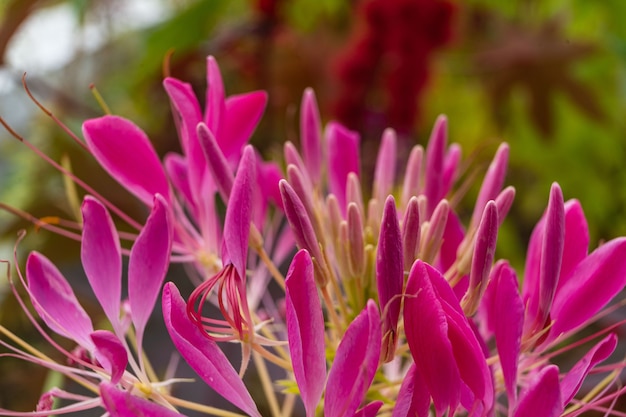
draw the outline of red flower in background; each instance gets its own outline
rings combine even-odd
[[[430,56],[450,40],[455,6],[448,0],[364,0],[358,9],[358,22],[349,47],[340,58],[336,71],[341,88],[334,105],[335,116],[343,123],[353,129],[362,129],[367,116],[373,112],[367,103],[374,95],[380,103],[381,94],[385,105],[383,126],[390,126],[401,132],[411,131],[419,114],[418,99],[428,79]]]

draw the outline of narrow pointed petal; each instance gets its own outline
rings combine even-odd
[[[256,156],[252,147],[249,144],[244,151],[234,183],[230,198],[228,203],[224,225],[224,248],[228,258],[234,265],[240,277],[246,277],[246,268],[250,228],[252,217],[254,188],[256,185]]]
[[[81,261],[90,284],[95,295],[112,325],[117,329],[119,325],[122,271],[121,247],[118,234],[112,219],[103,204],[91,196],[86,196],[82,205],[83,228],[81,248]]]
[[[608,335],[594,346],[584,357],[575,364],[572,368],[563,378],[560,385],[561,389],[561,394],[563,407],[567,406],[579,390],[582,385],[583,381],[588,374],[595,366],[608,358],[614,351],[618,343],[618,338],[614,333]]]
[[[374,183],[373,197],[381,202],[390,194],[393,184],[396,170],[397,156],[397,140],[395,130],[388,128],[383,133],[376,163],[374,178]]]
[[[98,361],[110,375],[111,381],[114,384],[118,383],[123,375],[128,363],[128,355],[126,349],[115,335],[108,331],[102,330],[98,330],[89,335],[95,346],[95,356]]]
[[[239,376],[226,357],[214,341],[208,339],[198,327],[190,321],[187,315],[187,307],[174,283],[167,283],[164,288],[162,298],[163,314],[166,327],[174,344],[181,355],[207,385],[250,416],[261,417],[253,400]]]
[[[218,139],[219,146],[227,159],[231,161],[238,161],[242,148],[246,145],[257,126],[265,109],[267,102],[267,93],[262,90],[253,92],[230,96],[225,100],[225,115]]]
[[[228,202],[234,181],[234,176],[228,163],[213,134],[204,123],[197,124],[197,132],[198,138],[202,152],[206,158],[205,163],[209,168],[221,197],[224,202]]]
[[[402,238],[398,221],[394,198],[390,195],[385,202],[376,259],[376,279],[380,305],[382,313],[383,355],[383,361],[388,362],[394,358],[397,341],[397,325],[400,312],[401,298],[404,280],[404,271]]]
[[[286,277],[286,314],[287,334],[294,375],[299,388],[301,397],[304,403],[307,416],[311,417],[315,416],[315,410],[323,392],[326,376],[326,366],[324,332],[324,320],[321,306],[315,282],[313,266],[310,256],[306,250],[300,250],[294,257]]]
[[[359,406],[374,377],[380,358],[381,341],[380,318],[377,307],[373,301],[369,300],[365,309],[355,318],[346,331],[338,347],[334,361],[329,373],[326,389],[326,395],[324,405],[324,417],[342,417],[353,415]]]
[[[38,314],[50,329],[63,336],[73,340],[91,352],[93,344],[90,338],[93,328],[90,318],[80,305],[69,284],[57,268],[44,256],[34,250],[28,257],[26,268],[26,275],[28,283],[28,291],[34,307]]]
[[[448,322],[441,302],[431,282],[426,266],[421,260],[417,260],[411,269],[406,287],[406,293],[404,309],[404,318],[406,338],[413,358],[417,368],[432,396],[437,416],[441,415],[448,409],[454,410],[460,401],[460,395],[461,381],[459,371],[454,357],[453,348],[448,337]]]
[[[111,417],[178,417],[185,416],[175,411],[169,409],[150,401],[133,395],[128,391],[124,391],[119,389],[113,384],[105,382],[100,385],[100,394],[104,407]]]
[[[471,222],[473,225],[477,225],[480,220],[485,207],[488,201],[496,199],[503,186],[508,164],[509,150],[508,144],[502,143],[499,147],[486,173],[477,198]]]
[[[369,403],[357,411],[354,415],[354,417],[375,417],[380,409],[385,402],[378,400]]]
[[[147,205],[152,205],[153,195],[159,193],[169,200],[169,187],[164,170],[154,149],[145,133],[131,121],[117,116],[104,116],[99,118],[87,120],[82,127],[84,137],[91,152],[105,170],[124,187]]]
[[[332,122],[327,125],[325,134],[327,143],[326,145],[328,152],[328,173],[330,192],[334,194],[337,198],[341,209],[345,214],[346,204],[346,186],[348,174],[352,172],[359,176],[360,171],[359,166],[359,137],[358,133],[351,131],[337,123]]]
[[[518,291],[518,282],[514,271],[507,262],[501,261],[494,266],[490,285],[493,291],[492,295],[489,299],[489,321],[493,323],[496,345],[509,402],[513,408],[518,398],[516,388],[518,363],[521,345],[521,339],[524,314],[524,306]]]
[[[153,310],[169,265],[172,242],[172,227],[169,217],[169,209],[167,203],[160,195],[156,195],[152,211],[144,227],[132,247],[129,259],[128,280],[128,294],[131,311],[131,316],[137,335],[138,344],[141,345],[141,341],[146,324]]]
[[[321,129],[320,116],[318,106],[314,92],[311,88],[307,88],[304,92],[301,103],[300,124],[300,138],[304,160],[310,177],[316,182],[320,182],[322,163],[322,152]]]
[[[417,369],[415,364],[412,364],[403,380],[402,384],[398,393],[397,400],[392,413],[392,417],[428,417],[430,405],[430,394],[423,378]]]
[[[520,395],[520,400],[518,406],[513,413],[513,417],[536,417],[539,409],[542,417],[558,417],[563,411],[559,385],[559,369],[554,365],[549,365],[539,372]]]
[[[206,95],[205,116],[204,121],[210,131],[219,137],[221,128],[225,115],[225,91],[219,67],[216,60],[212,55],[207,58],[207,84]]]
[[[559,292],[558,298],[555,299],[551,314],[555,324],[551,330],[551,338],[579,327],[590,319],[626,286],[626,238],[618,238],[603,244],[582,261],[572,272],[566,283]]]
[[[443,178],[445,151],[447,139],[447,118],[444,116],[439,116],[436,121],[431,134],[426,151],[425,186],[424,193],[427,198],[428,205],[427,208],[427,215],[432,214],[436,206],[444,196],[443,191]]]

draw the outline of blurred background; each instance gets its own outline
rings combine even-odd
[[[304,87],[315,88],[324,122],[338,120],[361,133],[366,182],[382,130],[389,125],[398,131],[402,150],[426,141],[437,114],[449,116],[449,140],[463,145],[463,176],[482,175],[501,140],[511,144],[510,167],[506,183],[517,188],[516,202],[499,236],[498,256],[511,259],[521,273],[528,236],[545,207],[551,182],[559,181],[566,199],[579,198],[590,223],[592,245],[626,233],[626,24],[626,2],[619,0],[508,0],[183,0],[0,0],[0,115],[18,132],[57,161],[68,155],[73,171],[137,219],[145,216],[145,208],[114,183],[29,98],[22,85],[23,73],[34,96],[79,135],[82,120],[104,114],[89,86],[96,86],[113,113],[132,119],[147,132],[161,155],[180,147],[162,82],[165,73],[191,83],[204,102],[207,54],[217,56],[228,95],[262,88],[269,93],[269,105],[252,141],[268,158],[280,158],[284,140],[298,141],[298,108]],[[62,177],[4,130],[0,128],[0,200],[38,217],[51,216],[72,217]],[[80,277],[79,244],[36,229],[15,215],[1,212],[1,259],[12,259],[16,232],[25,228],[29,233],[17,252],[22,264],[29,250],[37,249]],[[40,369],[2,360],[0,364],[0,407],[33,409],[46,376]],[[40,339],[21,315],[2,278],[0,282],[0,321],[36,344]],[[479,181],[458,208],[461,215],[469,216]],[[89,289],[80,278],[76,285],[89,309]]]

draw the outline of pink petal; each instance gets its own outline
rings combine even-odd
[[[539,372],[530,382],[526,389],[521,393],[519,403],[513,414],[513,417],[536,417],[540,409],[542,417],[558,417],[563,411],[559,385],[559,369],[554,365],[549,365]]]
[[[94,156],[105,170],[123,186],[147,205],[152,205],[153,195],[159,193],[169,200],[169,187],[165,173],[157,155],[148,138],[142,130],[129,120],[116,116],[105,116],[85,121],[82,130],[88,146]]]
[[[34,250],[28,257],[26,267],[26,273],[28,284],[28,291],[36,311],[49,328],[61,335],[71,339],[89,351],[93,350],[93,344],[90,338],[93,328],[90,318],[80,305],[68,283],[58,269],[44,256]]]
[[[128,355],[125,347],[113,333],[105,330],[98,330],[89,335],[95,346],[95,356],[98,361],[109,374],[113,384],[119,382],[125,371],[128,361]]]
[[[321,128],[319,110],[314,92],[311,88],[307,88],[304,92],[301,103],[300,124],[300,138],[303,156],[309,175],[314,181],[319,182],[321,174],[322,162]]]
[[[376,166],[374,176],[374,183],[373,197],[380,202],[384,201],[394,185],[394,178],[396,170],[397,154],[397,140],[395,131],[391,128],[384,130],[376,162]]]
[[[428,417],[430,405],[430,394],[423,378],[413,362],[403,380],[399,390],[396,403],[393,410],[392,417]]]
[[[578,327],[590,319],[626,286],[626,238],[617,238],[602,245],[581,262],[572,272],[566,283],[559,292],[558,296],[555,300],[551,314],[554,324],[550,334],[555,337]]]
[[[250,139],[261,118],[267,103],[267,93],[262,90],[253,92],[231,96],[226,99],[225,106],[225,116],[223,120],[223,124],[219,131],[218,142],[226,158],[232,161],[238,160],[242,149]]]
[[[325,134],[328,154],[328,178],[330,190],[337,198],[341,209],[345,212],[346,206],[346,185],[349,172],[352,172],[359,176],[359,165],[360,161],[359,152],[359,137],[358,133],[351,131],[337,123],[332,122],[327,125]]]
[[[383,337],[383,359],[386,363],[394,358],[397,341],[397,327],[400,311],[401,297],[404,281],[404,270],[402,240],[394,198],[390,195],[385,203],[378,244],[376,262],[376,277],[380,308],[383,313],[383,325],[382,329]]]
[[[563,378],[560,385],[561,389],[561,395],[563,402],[563,407],[567,406],[574,397],[582,385],[583,381],[589,372],[599,363],[607,359],[614,351],[617,346],[618,340],[616,334],[609,334],[604,339],[599,342],[580,360],[575,364],[572,368]]]
[[[321,398],[326,377],[326,365],[324,333],[324,319],[315,282],[313,266],[310,256],[306,250],[300,250],[293,259],[285,280],[286,288],[286,315],[287,333],[294,374],[308,416],[314,416],[316,406]]]
[[[132,247],[129,260],[128,279],[128,293],[132,319],[137,335],[138,344],[141,345],[144,329],[153,310],[164,278],[169,266],[170,255],[172,243],[172,228],[169,217],[169,209],[167,203],[160,195],[156,195],[152,211],[144,227]]]
[[[180,417],[184,415],[169,409],[150,401],[133,395],[128,391],[124,391],[117,388],[112,384],[104,382],[100,386],[100,393],[104,407],[108,412],[111,417]]]
[[[417,260],[410,271],[406,289],[404,312],[405,333],[413,359],[420,374],[423,378],[433,399],[437,416],[442,415],[447,409],[454,410],[459,403],[460,397],[461,379],[454,355],[452,346],[448,336],[448,321],[441,302],[431,282],[426,266],[421,260]]]
[[[240,277],[245,277],[249,235],[253,208],[253,191],[256,186],[256,156],[252,147],[249,144],[244,151],[228,203],[224,225],[223,246],[228,258],[236,268]]]
[[[83,227],[81,250],[81,261],[90,284],[106,315],[115,328],[119,327],[122,271],[121,249],[118,234],[114,224],[108,212],[102,203],[90,196],[86,196],[82,205]]]
[[[376,373],[380,357],[381,341],[380,318],[377,307],[373,301],[369,300],[364,310],[355,318],[346,331],[337,349],[333,364],[330,370],[326,387],[326,393],[324,405],[324,417],[343,417],[351,415],[357,410]]]
[[[447,118],[442,115],[437,118],[430,137],[426,151],[425,170],[425,186],[424,193],[427,199],[427,216],[431,215],[439,201],[444,197],[443,186],[444,165],[445,151],[447,139]]]
[[[162,298],[163,313],[166,327],[174,344],[181,355],[207,385],[252,417],[261,417],[253,400],[239,376],[215,342],[207,338],[189,319],[187,315],[187,307],[174,283],[167,283],[164,288]]]

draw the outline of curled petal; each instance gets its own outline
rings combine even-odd
[[[306,250],[300,250],[294,257],[286,277],[286,315],[287,333],[294,374],[308,416],[314,416],[316,406],[321,397],[324,386],[326,375],[324,328],[324,320],[315,282],[313,266],[310,256]]]
[[[326,389],[326,395],[324,405],[324,416],[329,417],[342,417],[354,414],[361,402],[372,381],[379,363],[381,344],[380,318],[377,307],[373,301],[369,300],[365,309],[355,318],[346,331],[338,347],[334,361],[329,373]]]
[[[153,194],[162,194],[169,201],[169,187],[164,170],[154,149],[145,133],[131,121],[117,116],[104,116],[99,118],[88,120],[84,123],[82,128],[88,147],[103,168],[124,187],[149,206],[153,203]]]
[[[539,409],[542,417],[558,417],[563,411],[559,383],[559,369],[554,365],[549,365],[542,370],[531,380],[526,388],[520,395],[520,400],[518,405],[513,414],[513,417],[536,417]]]
[[[112,417],[180,417],[183,415],[175,411],[145,399],[133,395],[128,391],[124,391],[117,388],[113,384],[104,382],[100,386],[100,394],[104,407]]]
[[[81,248],[81,261],[87,277],[96,297],[101,305],[110,322],[117,328],[119,322],[121,291],[122,269],[121,249],[118,234],[114,224],[108,212],[102,203],[90,196],[86,196],[82,205],[83,228]]]
[[[188,319],[186,303],[173,283],[168,283],[164,286],[162,302],[164,319],[166,327],[174,344],[181,355],[196,373],[213,389],[233,404],[251,416],[261,417],[253,400],[239,376],[226,357],[214,341],[207,338],[201,330]]]
[[[89,335],[95,346],[95,356],[98,361],[110,375],[111,381],[114,384],[120,381],[128,363],[128,355],[126,349],[117,337],[111,332],[103,330],[98,330]]]
[[[152,211],[131,250],[129,262],[128,283],[129,300],[132,320],[136,330],[138,343],[140,345],[145,327],[156,302],[162,283],[169,266],[170,255],[172,243],[172,228],[169,216],[169,209],[167,203],[161,196],[157,194]]]
[[[55,332],[76,342],[91,352],[94,346],[89,335],[94,331],[90,318],[80,305],[67,281],[56,267],[44,256],[34,250],[28,257],[26,268],[26,273],[28,284],[28,291],[36,311],[45,323]]]

